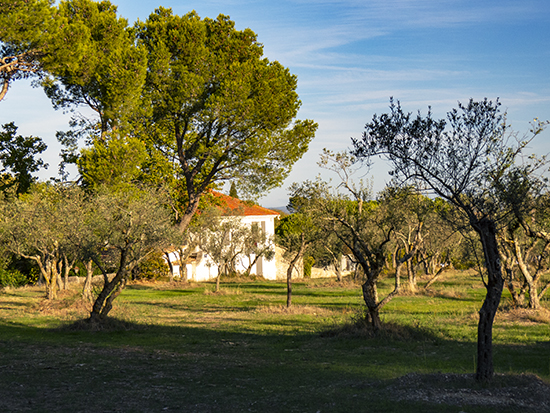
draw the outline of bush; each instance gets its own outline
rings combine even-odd
[[[18,287],[26,285],[29,283],[29,279],[23,274],[17,270],[11,270],[0,268],[0,287]]]
[[[303,275],[304,273],[304,278],[311,278],[312,270],[312,268],[315,262],[314,258],[310,256],[308,256],[303,259],[303,264],[304,270]]]
[[[163,257],[162,252],[157,254],[151,255],[148,259],[140,263],[133,271],[133,279],[143,279],[156,280],[162,277],[169,276],[170,270],[166,262]]]

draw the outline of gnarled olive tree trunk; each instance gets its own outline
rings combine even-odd
[[[476,372],[476,380],[481,381],[487,381],[492,379],[494,373],[493,362],[492,329],[494,320],[500,301],[504,285],[496,235],[496,227],[494,222],[488,219],[484,218],[472,224],[472,226],[479,236],[482,244],[486,266],[487,276],[487,280],[484,280],[487,293],[484,301],[479,313],[478,334],[477,351],[478,356]]]
[[[131,272],[131,268],[128,268],[127,262],[128,258],[128,250],[122,250],[121,253],[118,270],[114,278],[110,281],[109,281],[107,272],[103,270],[102,266],[96,262],[96,263],[103,273],[104,279],[104,285],[102,290],[96,299],[93,305],[89,320],[91,322],[100,322],[105,319],[112,308],[112,301],[119,295],[126,284],[126,280],[127,274]]]

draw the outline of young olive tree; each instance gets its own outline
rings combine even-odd
[[[516,304],[522,305],[527,291],[528,294],[528,307],[532,309],[539,309],[541,299],[550,287],[550,282],[546,282],[541,288],[540,284],[544,276],[550,272],[550,197],[544,180],[540,180],[537,184],[531,185],[526,192],[517,186],[523,187],[526,180],[516,171],[508,176],[504,184],[512,191],[518,191],[525,195],[520,206],[514,208],[514,218],[508,222],[507,227],[498,235],[502,246],[501,255],[507,275],[508,287]],[[519,291],[514,284],[514,278],[520,278]]]
[[[430,211],[429,207],[430,203],[428,199],[422,195],[419,191],[412,187],[397,187],[387,186],[378,196],[378,201],[383,205],[386,210],[391,212],[395,226],[393,245],[392,263],[396,273],[396,278],[399,278],[403,266],[405,264],[408,278],[408,287],[411,292],[416,292],[417,288],[417,269],[413,262],[415,258],[418,260],[420,251],[424,248],[424,240],[427,234],[427,223]]]
[[[486,273],[484,281],[487,293],[483,304],[479,312],[477,364],[476,379],[482,381],[491,379],[493,375],[492,325],[500,302],[504,281],[496,236],[500,226],[512,211],[510,201],[518,205],[525,193],[510,194],[500,183],[514,169],[527,142],[520,142],[514,147],[507,143],[508,129],[498,101],[494,103],[486,99],[479,102],[471,100],[448,113],[447,119],[437,120],[432,118],[430,110],[425,118],[420,113],[415,117],[403,111],[399,103],[390,102],[390,112],[380,116],[374,115],[372,121],[366,125],[361,139],[353,139],[354,155],[368,162],[373,156],[384,155],[393,167],[392,174],[396,181],[405,184],[419,182],[435,195],[440,197],[456,207],[480,239],[483,250]],[[539,133],[541,129],[537,127],[533,134]],[[529,173],[523,176],[529,180]]]
[[[320,239],[319,229],[316,224],[312,211],[309,209],[311,199],[305,198],[300,186],[294,184],[291,188],[291,202],[290,206],[293,213],[281,219],[276,229],[276,235],[277,243],[285,250],[284,255],[289,261],[289,265],[287,269],[287,297],[286,306],[290,309],[292,302],[292,276],[298,264],[303,261],[304,256],[307,250]]]
[[[321,166],[333,171],[339,175],[339,190],[332,189],[328,183],[318,180],[313,182],[307,181],[301,184],[294,184],[291,189],[294,198],[308,201],[306,210],[315,220],[315,224],[323,234],[333,233],[344,244],[363,271],[365,277],[362,287],[363,297],[368,311],[367,318],[376,332],[381,329],[380,309],[400,292],[400,279],[396,276],[395,287],[383,300],[379,298],[377,283],[385,268],[386,260],[400,217],[383,203],[372,199],[372,192],[362,181],[353,183],[352,176],[357,170],[355,158],[345,153],[333,153],[325,150],[320,162]],[[404,262],[410,258],[414,251],[402,257]]]
[[[216,292],[219,292],[220,286],[220,279],[222,275],[227,275],[232,272],[236,272],[235,264],[238,256],[245,252],[245,240],[248,234],[248,227],[242,223],[238,214],[222,214],[222,209],[215,207],[211,207],[201,213],[199,225],[201,229],[200,244],[200,248],[209,255],[216,266],[218,271],[216,281]]]
[[[261,258],[264,258],[270,261],[275,257],[274,241],[273,237],[269,235],[256,223],[252,223],[248,228],[244,240],[242,265],[245,267],[245,274],[250,275],[254,266],[258,263]]]

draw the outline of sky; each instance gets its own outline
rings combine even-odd
[[[332,176],[317,166],[321,150],[343,151],[351,147],[351,137],[358,138],[373,115],[387,112],[390,96],[399,100],[406,111],[426,113],[430,105],[435,118],[441,118],[459,103],[471,99],[499,99],[513,129],[521,135],[528,132],[532,118],[550,119],[550,1],[546,0],[285,0],[218,0],[187,1],[171,0],[112,0],[118,7],[119,14],[133,24],[137,19],[144,20],[159,6],[170,7],[178,16],[194,10],[202,17],[214,18],[220,14],[229,15],[238,29],[251,28],[264,46],[264,56],[273,61],[277,60],[298,77],[298,91],[302,104],[297,118],[314,120],[319,126],[316,136],[303,158],[295,164],[291,173],[283,185],[260,198],[260,204],[267,207],[278,207],[288,204],[288,187],[293,183],[315,178],[320,174],[326,180]],[[50,146],[43,158],[51,166],[38,175],[42,180],[57,175],[59,146],[55,137],[56,130],[67,130],[70,115],[54,109],[40,88],[32,88],[26,80],[13,84],[4,100],[0,102],[0,124],[14,121],[19,128],[18,134],[39,136]],[[375,191],[381,190],[389,179],[386,165],[379,160],[371,170],[360,173],[373,180]],[[546,129],[527,149],[539,155],[550,152],[550,129]]]

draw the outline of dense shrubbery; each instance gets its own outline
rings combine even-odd
[[[17,270],[13,270],[2,268],[0,268],[0,287],[18,287],[23,286],[29,283],[29,278]]]

